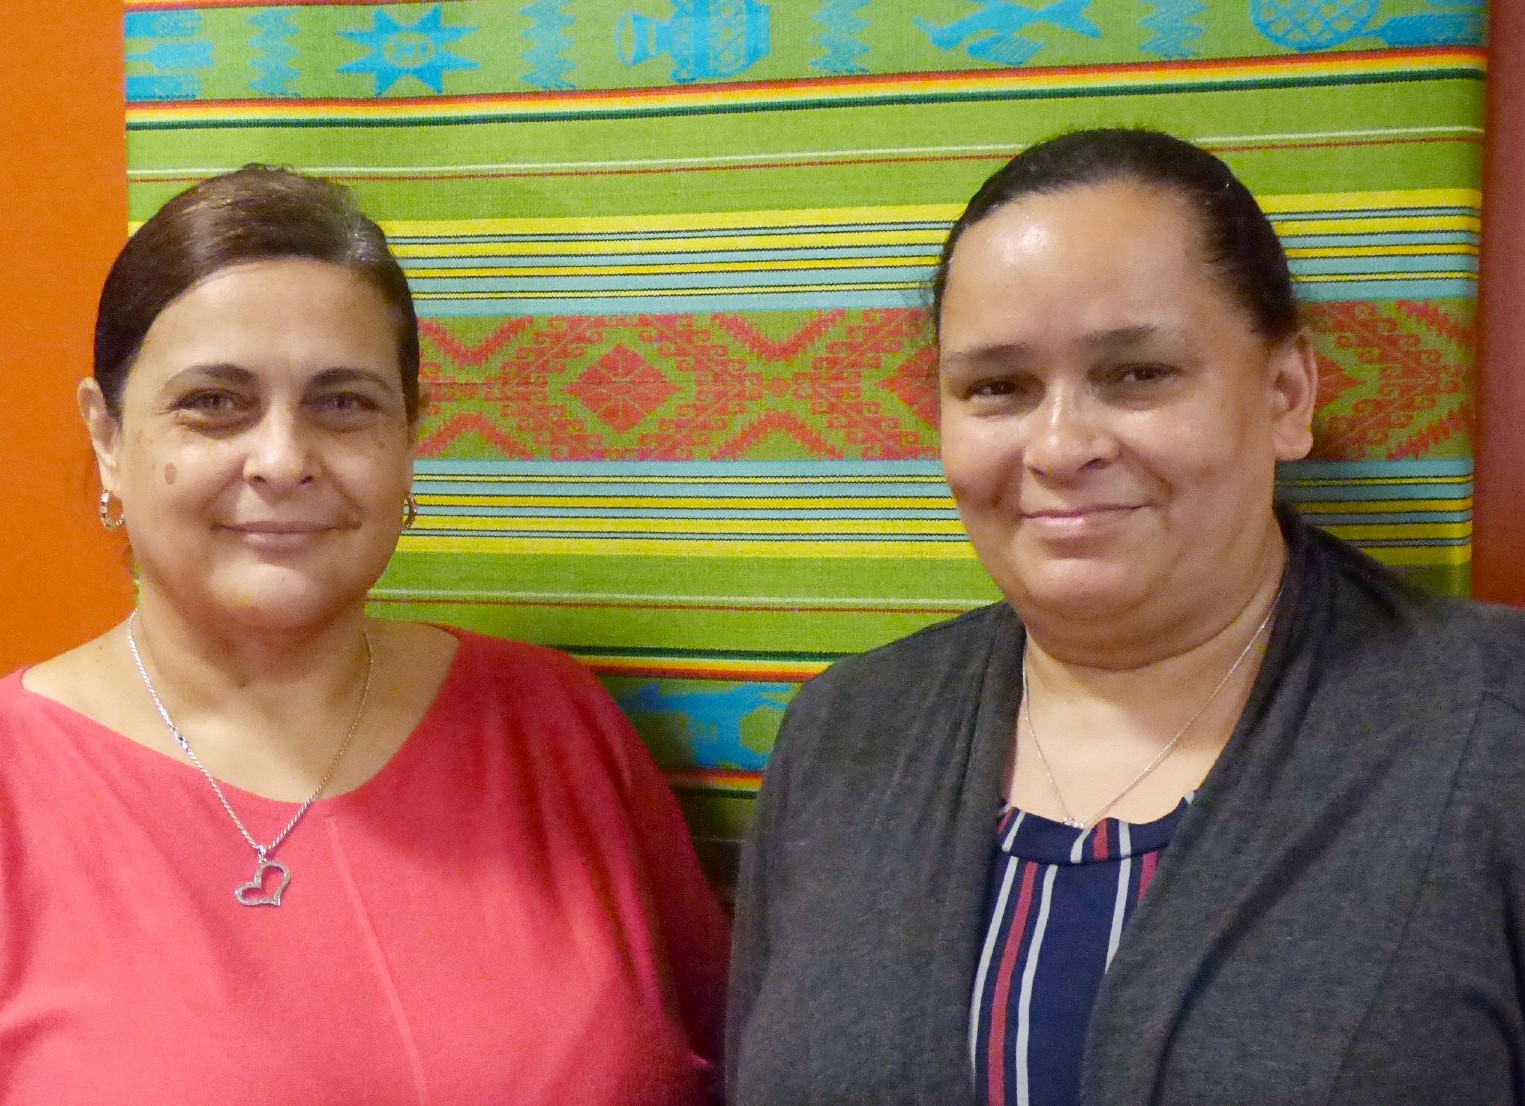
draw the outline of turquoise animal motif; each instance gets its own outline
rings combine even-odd
[[[793,687],[787,684],[747,683],[716,691],[665,692],[658,682],[647,682],[632,692],[616,693],[617,704],[633,719],[640,722],[642,715],[668,714],[682,716],[685,742],[690,747],[695,767],[759,771],[766,767],[767,755],[744,745],[742,726],[744,720],[758,710],[783,711]]]
[[[1024,64],[1042,48],[1043,44],[1020,36],[1017,32],[1044,24],[1093,38],[1101,38],[1102,32],[1085,14],[1092,0],[1057,0],[1044,8],[1034,9],[1010,0],[980,0],[981,9],[951,23],[938,27],[919,17],[912,19],[916,26],[926,33],[934,46],[946,50],[956,49],[970,39],[964,50],[971,57],[1007,66]]]
[[[1335,47],[1357,37],[1375,38],[1390,47],[1482,44],[1484,23],[1485,0],[1429,0],[1433,11],[1392,17],[1374,26],[1380,0],[1252,0],[1251,15],[1258,30],[1272,42],[1304,52]]]
[[[632,67],[666,53],[676,62],[670,77],[678,84],[738,75],[766,56],[770,49],[768,7],[759,0],[674,0],[674,14],[666,23],[632,11],[623,16],[616,27],[616,49],[622,63]]]
[[[1451,0],[1431,0],[1432,6],[1446,10],[1392,17],[1370,33],[1391,47],[1446,45],[1483,45],[1485,14],[1485,0]]]
[[[1194,42],[1204,33],[1199,17],[1206,13],[1206,5],[1199,0],[1155,0],[1150,6],[1155,10],[1139,22],[1143,29],[1153,32],[1153,37],[1143,43],[1140,50],[1168,60],[1177,60],[1199,56]]]

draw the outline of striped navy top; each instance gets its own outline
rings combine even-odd
[[[979,1101],[994,1106],[1074,1106],[1078,1102],[1080,1063],[1089,1016],[1104,973],[1118,945],[1123,928],[1150,883],[1161,854],[1187,809],[1190,795],[1174,811],[1157,821],[1138,825],[1106,818],[1086,832],[1007,806],[1001,811],[988,901],[986,934],[973,986],[969,1043]]]

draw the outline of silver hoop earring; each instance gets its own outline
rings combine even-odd
[[[98,501],[98,516],[103,529],[109,532],[119,530],[125,522],[125,512],[119,514],[113,518],[111,514],[111,503],[113,496],[110,491],[102,491]]]
[[[417,515],[417,503],[414,496],[411,492],[405,497],[402,527],[404,530],[413,528]]]

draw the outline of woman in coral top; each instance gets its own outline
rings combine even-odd
[[[367,620],[363,603],[412,513],[409,486],[419,402],[416,321],[405,280],[380,231],[338,186],[284,171],[253,167],[202,183],[175,198],[128,242],[104,285],[96,331],[95,374],[78,391],[100,470],[102,523],[127,528],[140,588],[136,611],[106,635],[0,683],[0,1101],[22,1103],[683,1104],[708,1095],[727,943],[725,919],[703,881],[672,797],[630,727],[589,673],[553,651],[424,625]]]

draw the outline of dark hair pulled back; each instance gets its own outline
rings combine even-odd
[[[99,302],[94,341],[94,374],[111,413],[119,419],[125,382],[150,327],[165,308],[200,282],[224,268],[253,261],[302,258],[335,264],[356,273],[380,293],[393,312],[406,409],[410,423],[418,414],[419,345],[416,316],[408,284],[378,225],[360,212],[350,191],[335,183],[280,168],[252,165],[201,182],[172,198],[135,233],[118,256],[105,281]]]
[[[1259,333],[1268,340],[1281,340],[1298,330],[1298,308],[1285,253],[1271,224],[1252,195],[1222,160],[1191,143],[1150,129],[1108,128],[1073,131],[1041,142],[1018,154],[986,180],[948,233],[931,285],[934,326],[940,325],[942,303],[954,250],[964,232],[1003,206],[1026,196],[1118,181],[1132,181],[1160,188],[1181,197],[1196,215],[1208,259],[1229,292],[1243,305]]]

